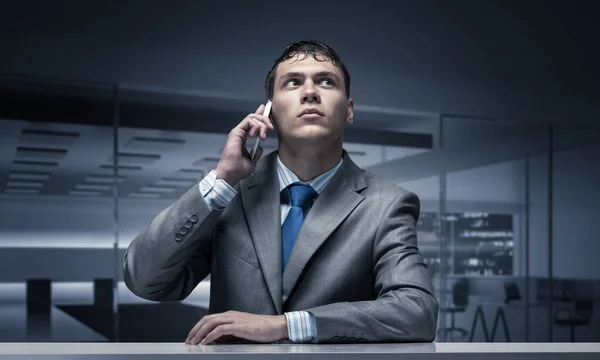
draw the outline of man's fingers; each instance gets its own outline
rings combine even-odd
[[[239,337],[241,336],[237,335],[236,326],[232,324],[224,324],[218,326],[213,330],[209,333],[207,335],[201,342],[202,346],[203,345],[209,344],[217,340],[223,336],[231,335]]]
[[[192,344],[197,344],[205,338],[207,334],[211,332],[217,327],[221,325],[230,324],[234,322],[228,316],[224,315],[209,320],[200,328],[194,336],[191,341]]]
[[[205,322],[196,332],[191,339],[191,343],[193,344],[197,344],[210,332],[217,326],[221,324],[223,322],[222,319],[218,318],[214,318]]]
[[[253,118],[263,123],[268,126],[269,129],[274,130],[274,126],[271,119],[268,117],[261,115],[254,114],[250,114],[249,117]]]
[[[242,131],[246,137],[250,136],[251,137],[260,136],[262,141],[266,138],[266,133],[268,129],[267,125],[256,119],[251,117],[247,117],[243,122],[239,124],[238,129],[242,130]]]
[[[253,128],[253,127],[252,123],[247,121],[248,120],[245,120],[241,123],[229,133],[229,137],[233,137],[238,138],[242,141],[241,142],[242,147],[245,147],[247,142],[248,138],[253,136],[249,133]]]
[[[262,138],[265,131],[265,127],[263,125],[259,124],[254,124],[249,132],[249,136],[253,137],[260,136],[262,140]]]
[[[185,343],[190,343],[203,326],[208,322],[223,316],[223,313],[219,314],[205,315],[190,331],[186,340]]]
[[[185,343],[189,343],[189,342],[194,336],[197,332],[204,324],[207,321],[215,317],[216,313],[212,315],[207,315],[201,318],[201,320],[192,328],[188,334],[188,336],[186,339]]]
[[[238,128],[248,133],[255,127],[262,128],[266,130],[268,126],[259,120],[250,116],[246,118],[238,125]]]
[[[255,114],[263,114],[266,107],[264,104],[261,104],[257,109],[255,112]]]
[[[255,117],[251,117],[253,126],[259,128],[261,136],[266,136],[267,131],[274,129],[272,125],[269,123],[265,123],[265,121],[264,120],[258,119]]]

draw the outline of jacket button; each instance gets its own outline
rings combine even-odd
[[[194,214],[194,215],[191,216],[190,219],[192,223],[196,223],[198,220],[198,216]]]
[[[180,229],[180,234],[186,235],[185,234],[187,233],[188,229],[189,228],[183,227]]]
[[[175,236],[175,240],[177,241],[181,241],[183,237],[181,233],[177,233]]]
[[[193,223],[191,221],[187,221],[185,225],[185,227],[189,229],[190,228],[192,227]]]

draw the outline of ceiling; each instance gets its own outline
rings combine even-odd
[[[334,47],[347,64],[352,76],[352,96],[359,105],[492,117],[508,121],[547,121],[597,126],[591,116],[597,114],[600,47],[595,46],[600,31],[596,20],[600,3],[596,1],[516,0],[490,1],[457,0],[385,1],[352,2],[320,1],[319,5],[285,1],[185,1],[154,3],[142,2],[87,2],[64,0],[31,4],[25,1],[9,2],[0,13],[0,41],[3,45],[0,67],[3,74],[94,82],[204,91],[218,96],[231,94],[257,101],[264,99],[264,78],[273,61],[290,41],[311,38],[319,39]],[[250,25],[247,19],[260,19]]]

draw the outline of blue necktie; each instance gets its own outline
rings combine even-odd
[[[290,193],[291,207],[287,216],[282,226],[282,243],[283,257],[282,261],[283,269],[285,269],[295,241],[299,232],[305,217],[304,209],[309,201],[314,198],[317,194],[311,186],[299,184],[292,184],[289,188]]]

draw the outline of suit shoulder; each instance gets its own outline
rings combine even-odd
[[[414,197],[418,199],[418,195],[411,191],[387,179],[381,177],[367,170],[361,169],[364,177],[368,185],[368,189],[370,189],[370,192],[374,192],[383,195],[392,199],[402,196],[407,197]]]

